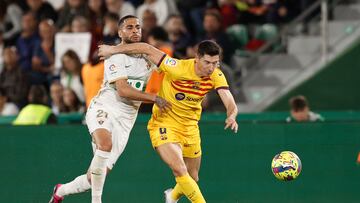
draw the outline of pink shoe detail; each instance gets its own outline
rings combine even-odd
[[[60,186],[61,188],[62,184],[58,184],[56,185],[55,186],[53,192],[53,194],[49,202],[50,203],[61,203],[63,201],[64,197],[59,197],[61,196],[56,195],[56,193]]]

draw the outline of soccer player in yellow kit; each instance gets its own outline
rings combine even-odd
[[[133,54],[146,54],[148,59],[158,65],[158,70],[165,73],[165,75],[158,95],[171,103],[172,107],[165,112],[160,111],[158,107],[154,105],[152,116],[148,124],[148,129],[152,144],[164,162],[171,168],[177,183],[173,189],[169,189],[165,191],[166,203],[176,203],[183,194],[192,202],[197,203],[203,203],[205,200],[197,184],[202,152],[200,142],[201,142],[198,124],[202,112],[201,103],[205,96],[210,90],[215,89],[219,95],[227,111],[227,117],[225,121],[225,129],[230,128],[236,133],[238,129],[238,125],[236,121],[237,107],[233,97],[230,91],[225,77],[219,68],[221,53],[221,49],[219,45],[212,41],[207,40],[199,43],[195,59],[181,60],[169,57],[161,51],[145,43],[137,43],[113,46],[99,45],[99,56],[106,57],[116,53]]]

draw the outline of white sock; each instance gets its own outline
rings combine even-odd
[[[91,187],[91,186],[87,178],[87,175],[86,174],[79,176],[72,181],[68,183],[61,185],[55,194],[61,197],[71,194],[74,194],[84,192],[90,189]]]
[[[103,151],[99,150],[96,150],[95,154],[90,167],[91,177],[92,200],[92,203],[101,203],[101,198],[104,184],[106,176],[107,165],[107,161],[110,156],[110,152]]]

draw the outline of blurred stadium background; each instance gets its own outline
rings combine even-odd
[[[360,94],[358,90],[360,71],[360,0],[147,0],[27,0],[21,1],[1,0],[0,6],[0,142],[1,202],[35,203],[48,201],[55,183],[68,181],[86,171],[91,159],[91,140],[83,121],[86,105],[98,89],[102,79],[103,64],[96,58],[96,47],[98,43],[114,44],[118,43],[116,23],[119,17],[129,14],[137,15],[142,20],[144,41],[154,45],[177,58],[193,57],[194,44],[204,39],[214,39],[225,49],[222,67],[239,108],[239,132],[235,134],[223,130],[225,115],[220,101],[215,93],[210,94],[203,104],[204,112],[200,124],[204,154],[200,178],[200,185],[208,202],[235,203],[239,202],[256,203],[271,202],[284,203],[359,202],[360,170],[358,154],[360,150]],[[151,106],[144,105],[133,130],[127,148],[107,180],[104,192],[104,202],[163,202],[163,191],[174,184],[171,173],[152,150],[146,127]],[[11,125],[19,111],[28,104],[28,93],[31,85],[42,85],[48,94],[48,104],[56,118],[57,124],[24,126]],[[270,167],[273,156],[283,150],[294,151],[302,160],[303,170],[298,179],[292,182],[280,182],[273,177]],[[312,111],[319,113],[326,119],[322,122],[288,123],[284,120],[289,116],[289,99],[296,95],[306,95]],[[89,192],[67,198],[65,202],[90,202],[90,196]],[[179,202],[188,202],[184,198]]]

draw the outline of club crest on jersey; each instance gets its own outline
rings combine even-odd
[[[114,71],[115,69],[115,65],[113,64],[112,63],[109,67],[110,72],[111,71]]]
[[[147,70],[150,70],[152,66],[152,64],[149,60],[145,59],[146,63],[146,66]]]
[[[200,89],[200,84],[201,86],[200,82],[194,82],[194,86],[193,84],[192,88],[198,90]]]
[[[165,62],[166,65],[172,66],[176,66],[177,65],[177,61],[175,59],[171,58],[167,58]]]
[[[181,100],[185,99],[185,94],[183,93],[177,93],[176,95],[175,93],[175,98],[180,101]]]

